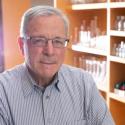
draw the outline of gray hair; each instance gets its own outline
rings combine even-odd
[[[67,35],[68,35],[69,29],[69,21],[66,15],[60,10],[51,6],[37,6],[33,7],[27,10],[22,17],[21,22],[20,31],[20,35],[21,37],[25,37],[26,33],[27,26],[29,21],[30,21],[31,18],[38,16],[45,16],[56,15],[58,16],[63,20],[65,28],[66,34]]]

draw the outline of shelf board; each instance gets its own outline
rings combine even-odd
[[[110,35],[112,36],[116,36],[125,37],[125,31],[122,31],[110,30]]]
[[[78,45],[72,45],[72,50],[82,52],[93,54],[104,56],[107,56],[107,52],[105,50],[101,50],[94,48],[85,47]]]
[[[125,6],[125,2],[111,2],[110,4],[110,8],[124,8]]]
[[[114,99],[123,103],[125,103],[125,97],[121,97],[118,95],[114,93],[109,93],[110,98]]]
[[[110,61],[121,63],[125,64],[125,58],[122,58],[114,56],[110,56],[109,59],[110,57]]]
[[[107,3],[88,3],[84,4],[75,4],[71,6],[71,9],[74,10],[81,10],[94,9],[106,9],[107,7]]]
[[[96,84],[98,89],[101,91],[106,93],[107,92],[106,87],[106,86],[100,84]]]

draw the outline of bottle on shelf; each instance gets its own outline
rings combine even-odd
[[[84,35],[85,29],[83,24],[81,24],[79,34],[79,42],[81,43],[85,42],[83,41],[84,39]]]
[[[85,69],[87,72],[91,74],[96,82],[97,83],[102,83],[104,85],[105,84],[106,86],[106,61],[105,60],[101,60],[96,57],[92,57],[90,58],[86,58],[85,65]]]
[[[121,16],[119,21],[118,22],[118,31],[123,31],[123,23],[125,19],[125,16]]]
[[[78,4],[87,3],[87,0],[71,0],[71,3],[74,4]]]
[[[118,44],[116,48],[116,56],[118,56],[119,58],[119,56],[120,44]]]
[[[124,49],[125,45],[124,41],[121,41],[120,46],[121,50],[120,48],[120,56],[121,58],[125,58],[125,47]]]
[[[125,31],[125,17],[124,15],[123,27],[123,31]],[[124,0],[124,1],[125,1],[125,0]]]
[[[93,3],[97,1],[94,0],[86,0],[86,3]]]
[[[77,0],[77,3],[82,4],[82,3],[86,3],[86,0]]]
[[[91,35],[90,27],[88,25],[87,30],[87,36],[88,46],[90,47]]]
[[[72,5],[73,4],[77,4],[77,0],[71,0]]]
[[[125,42],[123,41],[122,40],[119,44],[115,44],[117,43],[113,44],[112,52],[112,55],[117,56],[123,58],[125,58]]]
[[[78,58],[79,57],[75,56],[73,58],[73,66],[78,67],[79,66],[78,63]]]
[[[89,47],[87,46],[89,46],[88,43],[88,33],[86,29],[86,22],[87,21],[83,20],[81,26],[80,25],[79,37],[79,41],[81,45]]]
[[[116,51],[117,45],[118,44],[114,43],[112,49],[112,54],[113,56],[117,56],[116,53],[117,49]]]
[[[118,24],[121,19],[121,17],[120,16],[116,16],[114,29],[117,30],[118,30],[118,26],[119,28]]]
[[[97,47],[96,46],[96,39],[97,33],[96,35],[97,31],[97,17],[95,15],[94,20],[93,18],[90,22],[90,26],[91,36],[90,46],[93,48]]]
[[[108,39],[107,38],[106,33],[105,31],[101,31],[101,30],[98,26],[98,17],[96,16],[94,16],[93,19],[90,20],[90,24],[89,22],[86,22],[86,20],[83,20],[80,26],[80,28],[76,27],[74,28],[73,41],[72,39],[73,43],[74,44],[80,43],[78,44],[85,47],[97,48],[98,49],[106,50],[107,46],[106,42],[104,40]]]
[[[83,69],[85,69],[85,57],[83,56],[81,57],[79,57],[79,67]]]

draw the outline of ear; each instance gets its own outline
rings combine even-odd
[[[23,38],[19,37],[18,38],[18,45],[20,50],[22,54],[23,56],[24,54],[24,43]]]

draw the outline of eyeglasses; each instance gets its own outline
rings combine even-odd
[[[51,39],[41,36],[39,37],[24,37],[24,39],[29,40],[32,45],[36,47],[46,47],[48,45],[48,41],[51,40],[52,40],[53,47],[56,48],[61,48],[66,47],[69,41],[69,39],[63,38],[58,37]]]

